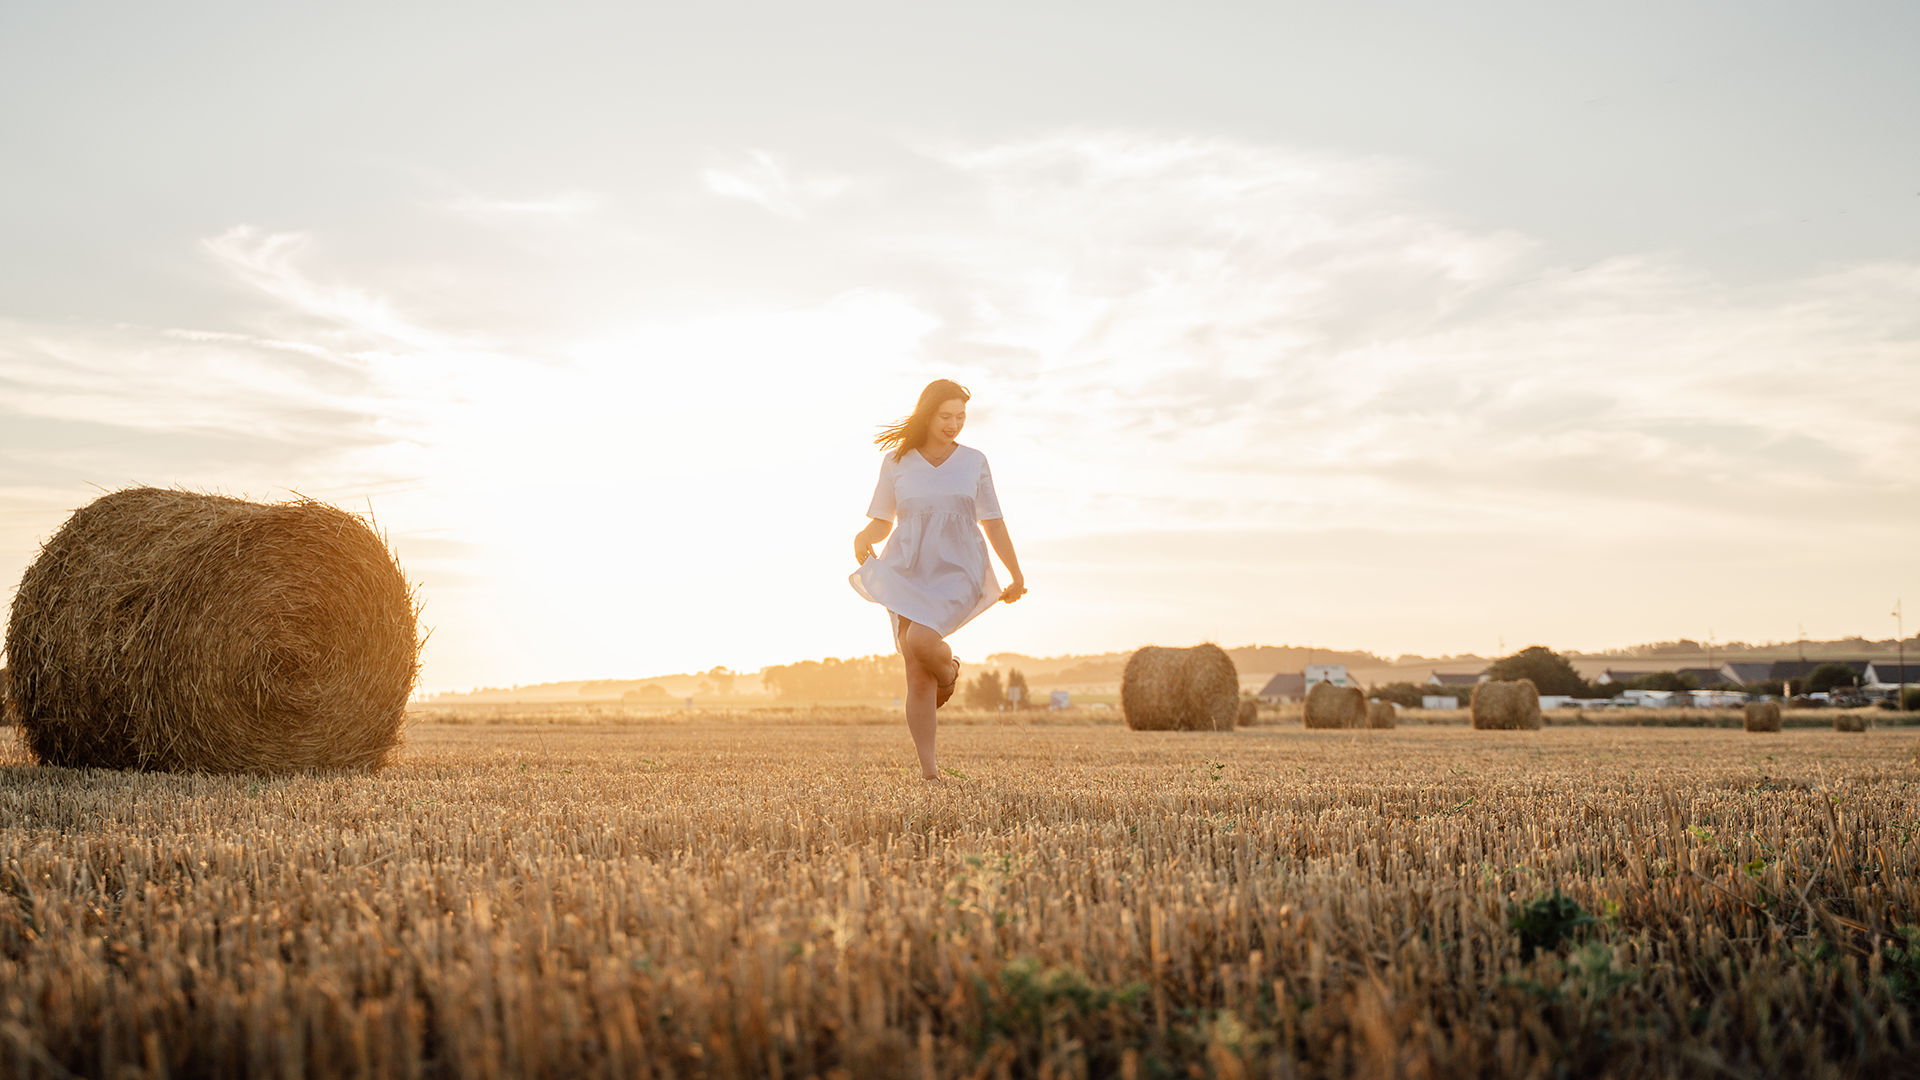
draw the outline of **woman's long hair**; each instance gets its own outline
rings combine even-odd
[[[911,414],[893,425],[885,426],[875,438],[875,443],[884,449],[893,449],[895,461],[901,460],[906,452],[919,447],[926,442],[934,415],[943,402],[955,399],[970,401],[970,392],[958,383],[947,379],[936,379],[923,389]]]

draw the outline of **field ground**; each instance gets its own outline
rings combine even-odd
[[[1911,732],[1556,726],[1537,732],[1476,732],[1459,725],[1408,725],[1392,731],[1312,731],[1281,723],[1221,734],[1138,733],[1065,715],[1024,722],[956,713],[942,730],[946,784],[919,782],[903,725],[871,709],[643,716],[426,714],[395,765],[378,773],[277,778],[144,775],[33,768],[11,749],[0,781],[0,1077],[209,1077],[1778,1076],[1915,1075],[1920,979],[1916,740]]]

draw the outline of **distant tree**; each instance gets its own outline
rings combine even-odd
[[[1856,685],[1856,677],[1851,668],[1841,663],[1825,663],[1817,666],[1807,675],[1803,692],[1810,693],[1830,692],[1836,688],[1850,688]]]
[[[998,709],[1006,703],[1006,697],[997,671],[987,670],[968,683],[965,693],[966,704],[971,708],[986,709]]]
[[[1531,646],[1512,655],[1495,661],[1487,668],[1490,680],[1511,681],[1524,678],[1532,681],[1540,694],[1582,696],[1587,689],[1587,684],[1567,659],[1543,646]]]
[[[1910,686],[1905,691],[1902,697],[1901,705],[1904,710],[1909,712],[1920,711],[1920,686]]]
[[[1368,691],[1368,697],[1391,702],[1407,708],[1418,708],[1422,706],[1423,689],[1410,682],[1395,682],[1382,685],[1370,687]]]
[[[707,673],[707,680],[711,682],[716,692],[721,695],[732,695],[735,691],[737,674],[724,666],[716,666]]]
[[[1745,688],[1749,693],[1773,696],[1784,696],[1786,692],[1783,680],[1768,679],[1750,685]]]
[[[1031,697],[1024,675],[1017,669],[1011,669],[1007,677],[1007,699],[1015,703],[1017,707],[1028,707],[1032,705]],[[1014,693],[1017,688],[1018,694]]]

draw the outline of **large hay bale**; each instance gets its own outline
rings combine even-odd
[[[1367,707],[1367,727],[1377,729],[1394,729],[1397,724],[1397,712],[1393,703],[1387,701],[1369,700]]]
[[[1838,732],[1862,733],[1867,730],[1867,717],[1858,713],[1843,712],[1834,714],[1833,729]]]
[[[1259,716],[1258,699],[1249,695],[1241,697],[1238,711],[1237,724],[1243,727],[1257,724]]]
[[[105,496],[75,513],[45,545],[20,582],[8,622],[5,647],[15,708],[27,748],[45,765],[213,772],[278,772],[327,767],[377,768],[397,744],[418,667],[417,606],[406,578],[382,539],[360,517],[309,499],[272,505],[181,491],[134,487]]]
[[[1489,681],[1476,684],[1470,703],[1472,728],[1482,730],[1538,730],[1543,723],[1536,686],[1529,678],[1514,681]]]
[[[1127,725],[1135,730],[1233,731],[1240,709],[1237,671],[1230,656],[1216,645],[1207,643],[1190,648],[1143,647],[1126,662],[1121,685],[1121,703]]]
[[[1780,732],[1782,728],[1782,716],[1779,704],[1774,702],[1748,702],[1744,708],[1744,727],[1747,732]]]
[[[1367,703],[1363,692],[1357,688],[1336,686],[1328,681],[1316,682],[1309,690],[1305,700],[1304,723],[1307,728],[1334,729],[1367,727]]]

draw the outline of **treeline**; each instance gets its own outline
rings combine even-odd
[[[905,676],[904,660],[897,652],[849,659],[829,658],[768,667],[761,671],[761,685],[778,699],[790,701],[876,698],[896,697],[903,693]]]
[[[1583,678],[1567,658],[1543,646],[1533,646],[1493,662],[1487,669],[1488,679],[1502,681],[1530,679],[1542,695],[1563,695],[1587,699],[1614,698],[1630,689],[1680,691],[1723,689],[1778,696],[1791,692],[1803,694],[1824,692],[1857,686],[1857,678],[1845,663],[1820,664],[1803,678],[1796,677],[1791,688],[1778,680],[1767,680],[1748,685],[1720,681],[1704,686],[1690,673],[1657,671],[1626,682],[1597,683]],[[1369,696],[1417,708],[1423,696],[1451,696],[1463,701],[1470,700],[1473,686],[1437,686],[1404,682],[1395,682],[1369,688]]]

